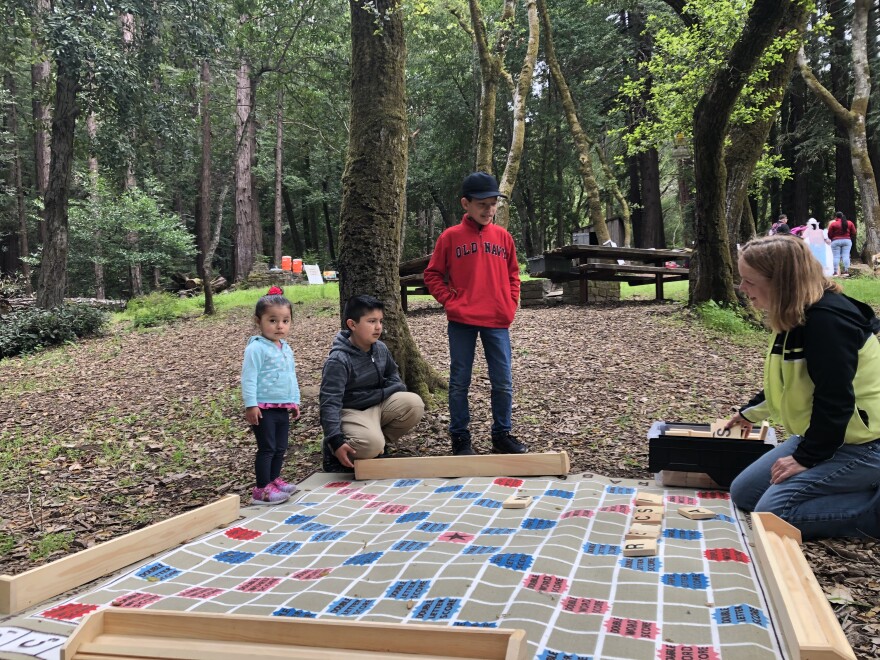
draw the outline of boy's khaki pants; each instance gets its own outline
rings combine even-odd
[[[343,409],[341,413],[341,424],[347,443],[356,450],[355,459],[372,459],[383,453],[386,442],[395,442],[414,427],[421,419],[424,413],[424,403],[417,394],[410,392],[397,392],[379,404],[365,410]]]

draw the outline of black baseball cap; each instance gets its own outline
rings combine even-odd
[[[474,172],[466,177],[462,183],[461,194],[462,197],[477,199],[483,199],[491,197],[508,197],[500,193],[498,183],[495,177],[485,172]]]

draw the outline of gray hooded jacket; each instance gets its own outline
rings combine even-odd
[[[395,393],[407,390],[398,373],[398,368],[387,346],[381,340],[374,343],[368,353],[351,344],[349,330],[338,332],[333,342],[328,357],[324,363],[320,391],[320,417],[325,439],[334,452],[346,441],[341,426],[341,413],[343,408],[365,410],[380,403]]]

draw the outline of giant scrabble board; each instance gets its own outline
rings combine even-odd
[[[607,479],[593,474],[527,478],[404,479],[356,482],[318,473],[304,482],[299,497],[276,507],[243,510],[249,517],[115,576],[103,584],[0,623],[0,658],[58,658],[61,646],[85,614],[106,607],[135,608],[402,623],[525,629],[533,657],[541,660],[601,658],[679,660],[754,660],[784,657],[756,572],[744,520],[739,519],[725,492],[658,488],[649,482]],[[636,491],[661,493],[667,507],[656,557],[624,557],[622,550]],[[717,514],[710,520],[690,520],[676,513],[680,505],[707,507]],[[512,494],[533,496],[527,509],[505,509],[501,504]]]

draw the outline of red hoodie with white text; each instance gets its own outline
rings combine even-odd
[[[518,303],[520,291],[519,267],[514,242],[509,232],[493,223],[482,227],[465,214],[460,224],[445,230],[438,239],[429,263],[424,272],[425,284],[431,294],[445,309],[449,321],[490,328],[508,328],[512,323]]]

